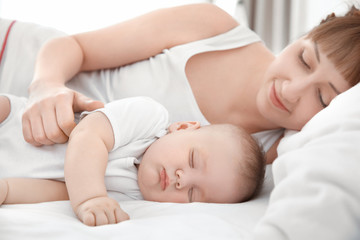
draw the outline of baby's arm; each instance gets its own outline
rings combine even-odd
[[[0,204],[12,204],[35,203],[53,201],[68,200],[68,196],[66,187],[65,183],[58,181],[41,179],[25,178],[10,178],[8,179],[0,179]]]
[[[104,180],[105,172],[108,160],[108,153],[113,147],[114,143],[114,139],[112,127],[106,116],[100,112],[95,112],[85,117],[75,128],[70,135],[69,142],[66,154],[65,165],[65,179],[71,203],[74,210],[79,219],[87,225],[93,226],[114,223],[129,219],[129,216],[123,211],[115,200],[108,197]]]

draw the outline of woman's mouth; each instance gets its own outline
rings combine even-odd
[[[270,99],[273,104],[273,105],[282,110],[289,112],[289,111],[284,105],[279,98],[276,92],[275,85],[275,83],[273,83],[271,88],[270,95]]]
[[[168,187],[169,183],[169,178],[166,172],[165,168],[163,168],[160,173],[160,182],[161,188],[163,191]]]

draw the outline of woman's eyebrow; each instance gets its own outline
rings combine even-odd
[[[328,83],[333,90],[334,90],[337,95],[339,95],[341,92],[330,82]]]
[[[318,45],[315,41],[314,43],[314,49],[317,61],[318,61],[319,64],[320,62],[320,57],[318,47]]]
[[[317,61],[318,61],[319,64],[320,62],[320,57],[318,47],[318,45],[315,41],[314,43],[314,49]],[[330,87],[334,90],[334,92],[338,95],[342,92],[340,91],[330,82],[327,83],[331,86]]]

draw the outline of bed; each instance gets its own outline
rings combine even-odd
[[[360,85],[339,96],[324,110],[318,114],[299,132],[287,132],[278,149],[280,155],[273,164],[267,167],[265,182],[261,194],[251,201],[239,204],[213,204],[199,203],[183,204],[136,201],[120,202],[121,207],[130,214],[131,220],[117,224],[98,227],[88,227],[79,222],[67,201],[20,205],[4,205],[0,207],[0,240],[34,239],[38,240],[47,239],[200,239],[315,239],[319,240],[343,239],[360,239],[360,177],[358,173],[360,169]],[[26,42],[30,49],[39,44],[48,37],[41,29],[33,29],[40,39],[32,44]],[[0,90],[11,88],[13,83],[4,81],[4,75],[0,75]],[[16,74],[28,76],[31,66],[20,66],[23,68]],[[23,95],[26,89],[15,88],[20,91],[14,94]]]
[[[264,213],[267,205],[269,194],[272,188],[272,178],[268,175],[264,189],[259,197],[254,200],[241,204],[214,204],[196,203],[186,204],[162,203],[143,201],[132,201],[120,202],[121,207],[130,215],[131,220],[115,225],[96,227],[88,227],[78,221],[71,208],[70,204],[66,201],[35,204],[11,205],[2,206],[0,210],[0,239],[102,239],[207,239],[248,239],[255,225]]]

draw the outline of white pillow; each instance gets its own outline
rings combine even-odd
[[[360,97],[360,84],[335,98],[328,108],[324,109],[308,122],[300,132],[288,132],[278,147],[279,158],[273,163],[273,172],[275,187],[271,195],[267,212],[255,229],[254,239],[304,239],[329,240],[360,239]]]

